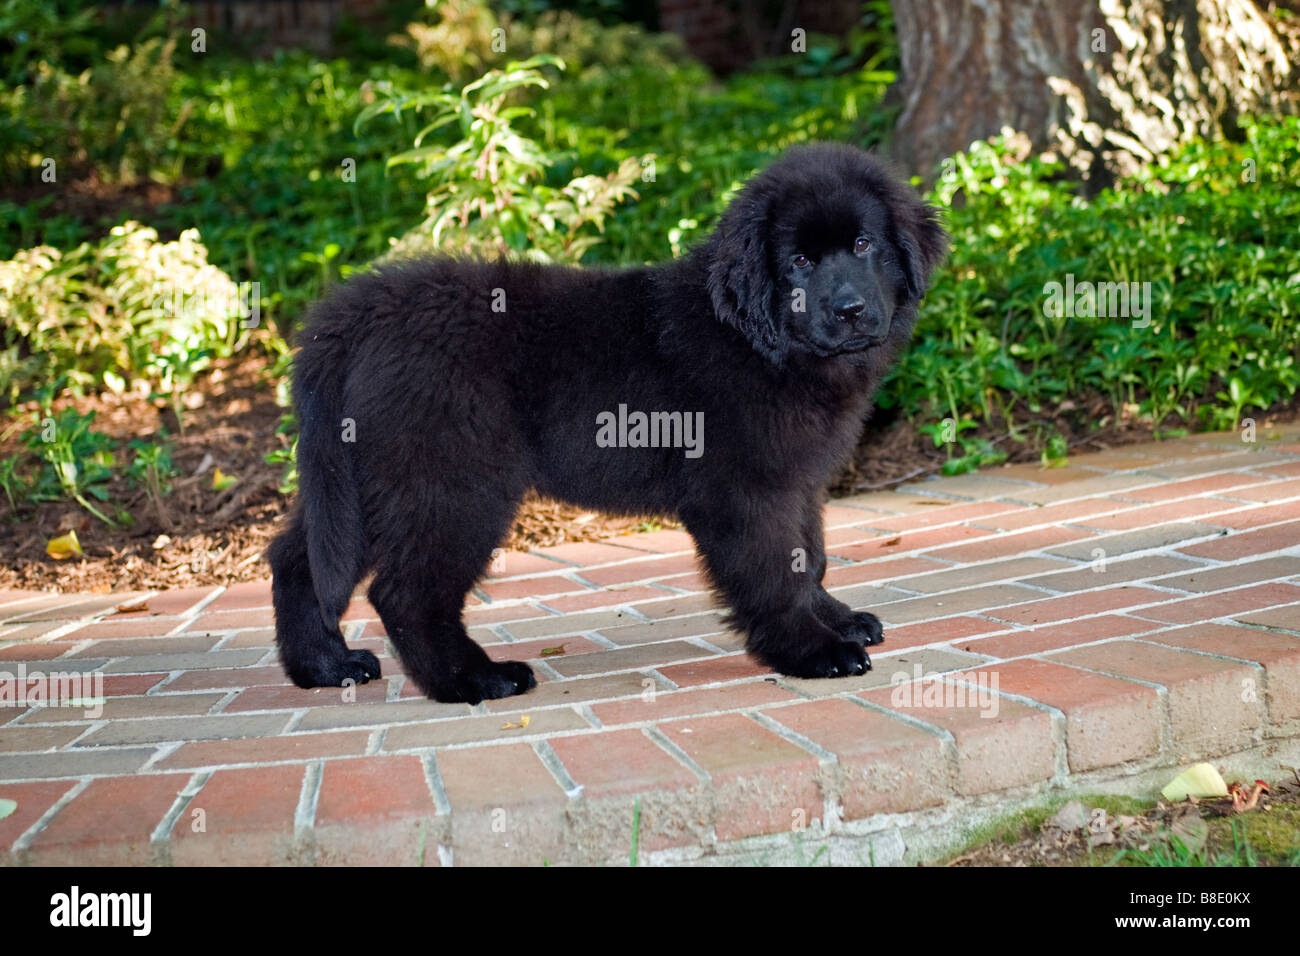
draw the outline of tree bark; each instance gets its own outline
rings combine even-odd
[[[891,152],[903,169],[929,177],[943,158],[1008,128],[1024,132],[1036,149],[1054,151],[1082,176],[1099,185],[1195,136],[1235,136],[1240,116],[1263,112],[1296,112],[1300,75],[1300,49],[1295,28],[1251,0],[892,0],[901,55],[900,78],[889,98],[900,107]]]

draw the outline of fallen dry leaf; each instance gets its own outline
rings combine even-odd
[[[1161,795],[1170,802],[1176,802],[1191,798],[1219,797],[1228,796],[1228,787],[1219,773],[1210,763],[1198,763],[1188,768],[1180,774],[1161,791]]]
[[[75,530],[71,530],[65,534],[52,539],[47,543],[46,552],[50,557],[56,560],[62,560],[72,556],[82,556],[84,552],[78,540]]]
[[[529,715],[525,714],[520,717],[519,723],[509,722],[505,723],[501,729],[505,730],[526,728],[529,724],[531,719]]]

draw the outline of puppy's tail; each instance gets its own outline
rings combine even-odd
[[[347,357],[343,344],[337,338],[322,336],[306,343],[299,357],[299,366],[294,388],[300,428],[297,450],[301,527],[305,533],[310,572],[321,616],[327,631],[335,631],[361,575],[365,548],[360,495],[356,480],[343,401]]]
[[[364,559],[364,542],[359,494],[347,443],[343,441],[342,400],[346,356],[340,342],[321,337],[307,343],[300,354],[293,387],[301,421],[297,454],[300,479],[298,497],[290,524],[272,543],[266,555],[273,573],[272,596],[275,612],[276,638],[285,672],[299,687],[339,686],[346,677],[361,681],[380,674],[378,662],[365,651],[348,652],[339,625],[360,575]]]

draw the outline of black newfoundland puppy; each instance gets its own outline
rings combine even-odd
[[[411,262],[353,278],[318,306],[301,337],[295,375],[300,489],[295,513],[269,550],[279,651],[288,676],[304,688],[380,677],[377,658],[346,646],[338,623],[359,580],[373,570],[369,595],[409,675],[430,698],[474,703],[524,692],[536,684],[527,664],[491,661],[461,624],[462,603],[505,535],[526,490],[606,512],[676,515],[694,537],[704,567],[729,607],[752,655],[784,674],[809,678],[859,674],[871,667],[865,647],[882,641],[881,624],[871,613],[855,612],[823,590],[822,494],[859,436],[875,389],[911,334],[919,301],[948,241],[934,211],[865,153],[849,146],[824,144],[794,148],[741,190],[710,239],[681,260],[662,266],[609,270],[439,259]]]

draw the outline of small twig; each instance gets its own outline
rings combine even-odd
[[[866,484],[860,483],[853,486],[853,491],[865,491],[882,490],[893,485],[921,475],[939,470],[943,465],[937,467],[931,466],[924,466],[904,475],[874,484]]]

